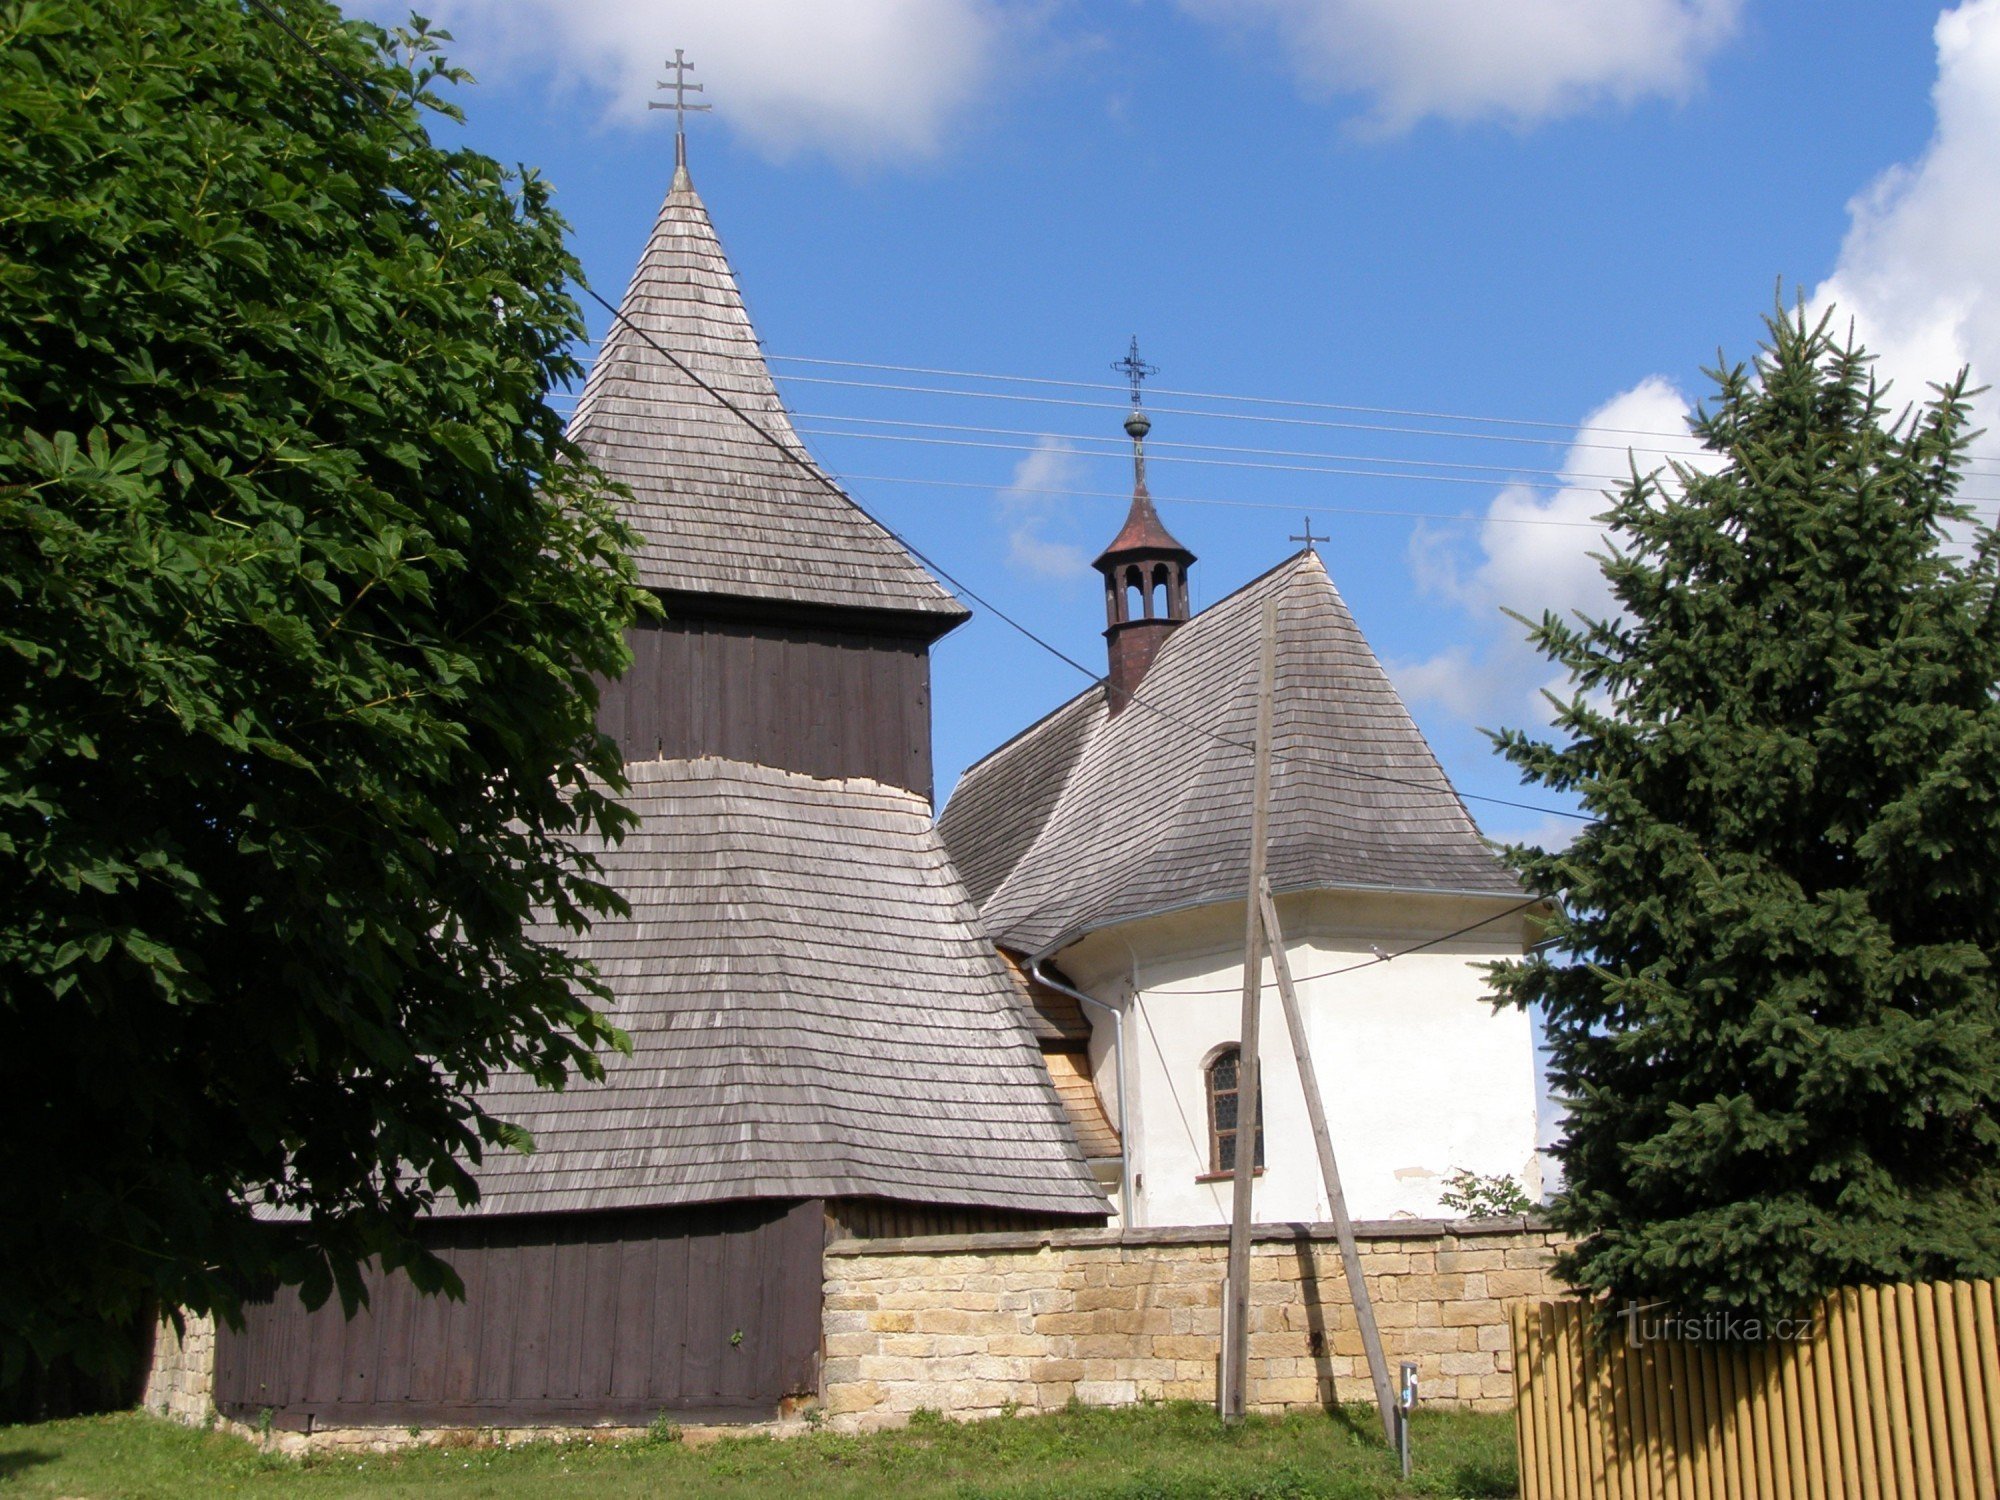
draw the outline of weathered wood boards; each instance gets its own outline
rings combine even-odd
[[[369,1275],[370,1306],[346,1321],[336,1299],[309,1314],[292,1291],[246,1309],[246,1328],[219,1341],[215,1400],[222,1414],[254,1423],[268,1409],[276,1426],[298,1429],[367,1425],[482,1426],[647,1421],[662,1411],[715,1420],[770,1418],[787,1397],[817,1392],[824,1205],[807,1200],[709,1205],[695,1209],[440,1222],[428,1233],[466,1285],[463,1302],[419,1295],[402,1275]]]
[[[1892,1495],[1941,1500],[1987,1500],[2000,1492],[2000,1333],[1995,1332],[2000,1281],[1856,1287],[1826,1297],[1812,1315],[1810,1336],[1758,1345],[1654,1339],[1600,1341],[1587,1325],[1588,1308],[1578,1302],[1518,1303],[1511,1310],[1521,1482],[1524,1500],[1785,1500],[1798,1495],[1843,1500]]]

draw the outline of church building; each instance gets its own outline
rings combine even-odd
[[[573,417],[572,437],[597,465],[628,488],[641,577],[663,611],[631,632],[632,667],[602,689],[600,724],[623,748],[637,827],[595,855],[631,910],[574,939],[615,992],[609,1016],[632,1040],[630,1056],[605,1056],[605,1079],[547,1092],[521,1076],[497,1078],[482,1102],[535,1137],[532,1156],[488,1150],[475,1206],[440,1203],[428,1235],[465,1283],[463,1302],[418,1296],[401,1275],[371,1274],[369,1307],[348,1321],[335,1301],[309,1314],[290,1291],[249,1310],[243,1331],[217,1330],[212,1395],[223,1416],[296,1430],[769,1420],[821,1391],[823,1247],[833,1237],[1102,1225],[1109,1210],[1041,1053],[1017,979],[987,939],[933,824],[928,647],[968,614],[905,549],[812,463],[785,414],[683,151],[665,203]]]
[[[1530,936],[1526,895],[1487,846],[1351,615],[1313,544],[1198,614],[1189,611],[1188,573],[1196,557],[1168,532],[1146,487],[1144,441],[1151,426],[1134,392],[1134,493],[1126,522],[1095,563],[1105,579],[1107,676],[971,766],[944,808],[939,829],[992,937],[1034,999],[1042,1045],[1059,1080],[1091,1079],[1111,1128],[1091,1135],[1093,1167],[1131,1228],[1227,1223],[1237,1151],[1256,1150],[1255,1219],[1322,1222],[1330,1217],[1300,1081],[1268,961],[1264,966],[1260,1122],[1238,1117],[1239,1042],[1261,622],[1267,600],[1277,604],[1268,870],[1352,1217],[1450,1217],[1439,1196],[1454,1171],[1509,1178],[1540,1198],[1535,1061],[1528,1017],[1491,1009],[1481,965],[1521,953]]]

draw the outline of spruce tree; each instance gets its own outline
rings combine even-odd
[[[1551,743],[1511,729],[1495,739],[1528,781],[1576,793],[1595,820],[1567,849],[1511,848],[1513,867],[1554,908],[1546,946],[1495,971],[1504,1001],[1540,1007],[1546,1020],[1552,1092],[1570,1105],[1554,1219],[1580,1238],[1560,1269],[1580,1288],[1695,1314],[1783,1317],[1835,1285],[2000,1274],[2000,668],[2000,541],[1956,499],[1970,433],[1965,374],[1898,416],[1863,350],[1804,316],[1778,313],[1753,369],[1725,366],[1691,427],[1716,464],[1633,478],[1610,499],[1611,550],[1600,559],[1621,611],[1608,622],[1543,616],[1530,638],[1573,679]]]

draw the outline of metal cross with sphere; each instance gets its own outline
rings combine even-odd
[[[1135,334],[1132,338],[1128,352],[1124,358],[1111,364],[1112,369],[1124,373],[1130,384],[1132,405],[1136,409],[1141,405],[1141,385],[1144,380],[1159,373],[1158,368],[1140,360],[1138,342]]]

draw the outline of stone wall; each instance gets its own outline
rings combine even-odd
[[[215,1331],[212,1318],[184,1315],[185,1333],[177,1333],[171,1320],[163,1318],[156,1329],[153,1356],[139,1402],[145,1409],[191,1424],[202,1424],[214,1416],[213,1375],[215,1352]]]
[[[1197,1229],[1063,1231],[835,1242],[826,1254],[824,1395],[831,1426],[860,1431],[897,1423],[922,1406],[962,1419],[1067,1405],[1215,1398],[1227,1230]],[[1444,1222],[1405,1220],[1356,1225],[1361,1261],[1390,1365],[1417,1362],[1421,1399],[1499,1411],[1512,1405],[1507,1301],[1563,1295],[1549,1268],[1560,1239],[1532,1220]],[[1249,1396],[1253,1408],[1272,1412],[1374,1398],[1331,1225],[1265,1225],[1253,1240]]]

